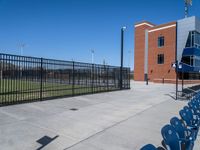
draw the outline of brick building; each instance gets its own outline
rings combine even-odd
[[[196,16],[191,17],[168,23],[160,25],[156,25],[147,21],[143,21],[135,24],[135,37],[134,60],[134,80],[139,81],[144,81],[148,78],[151,82],[167,82],[169,83],[174,82],[176,77],[175,68],[172,67],[172,63],[177,61],[181,66],[182,70],[179,69],[179,72],[182,72],[184,79],[194,79],[199,78],[199,72],[197,73],[200,69],[200,64],[198,60],[200,60],[200,21]]]

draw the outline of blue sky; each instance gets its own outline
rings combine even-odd
[[[156,24],[164,23],[177,20],[184,17],[184,5],[183,0],[170,0],[166,1],[162,0],[142,0],[138,1],[134,0],[0,0],[0,51],[4,53],[16,54],[20,54],[19,43],[25,43],[24,55],[49,58],[67,60],[72,60],[84,62],[91,62],[91,49],[95,49],[94,62],[102,64],[104,59],[109,65],[120,65],[120,30],[122,26],[126,26],[125,37],[124,62],[125,66],[129,66],[129,60],[131,59],[130,67],[133,68],[134,56],[134,23],[142,20],[146,20]],[[200,0],[193,0],[193,6],[190,11],[190,15],[200,16]],[[131,57],[129,57],[130,51],[131,53]]]

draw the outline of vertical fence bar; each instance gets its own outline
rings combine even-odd
[[[129,88],[130,90],[130,86],[131,82],[130,84],[131,76],[131,69],[129,67],[129,80],[128,78],[129,82],[128,80],[129,84]]]
[[[6,55],[6,92],[10,91],[9,90],[9,75],[8,77],[9,73],[9,57],[10,56]],[[9,103],[11,103],[10,99],[9,98],[9,94],[6,94],[6,98]]]
[[[1,59],[2,55],[0,53],[0,107],[2,103],[2,87],[3,89],[2,82],[2,57]]]
[[[94,82],[93,74],[94,68],[94,64],[92,64],[91,74],[92,86],[92,93],[94,93],[94,86],[93,88],[94,84],[93,86]]]
[[[43,58],[41,58],[41,62],[40,71],[40,98],[41,102],[42,100],[43,96],[42,98],[43,90],[43,79],[42,81],[43,75]]]
[[[5,54],[4,57],[4,73],[5,71],[4,80],[4,89],[5,97],[4,95],[5,100],[3,101],[8,102],[7,99],[7,93],[6,95],[7,91],[7,82],[6,78],[7,66],[7,58]]]
[[[23,101],[23,97],[22,88],[23,88],[22,81],[22,56],[19,57],[20,63],[19,61],[20,71],[19,79],[20,83],[20,94],[19,92],[20,96],[20,101]]]
[[[27,92],[29,89],[28,90],[28,86],[27,82],[28,84],[27,79],[27,69],[28,71],[27,64],[27,60],[26,56],[24,60],[25,64],[25,80],[26,90],[26,94],[27,96]],[[28,98],[30,97],[26,96],[28,100],[30,99]]]
[[[4,76],[5,72],[5,55],[3,55],[3,100],[2,101],[6,103],[6,92],[5,87],[6,89],[5,80],[5,74]]]
[[[3,87],[4,89],[3,84],[3,60],[2,62],[3,58],[2,59],[3,55],[1,53],[0,55],[0,105],[2,105],[3,101]]]
[[[20,74],[19,76],[20,72],[20,68],[19,61],[20,63],[19,56],[17,56],[15,57],[17,69],[16,82],[16,102],[19,102],[19,98],[20,88],[19,90],[20,86],[20,79],[19,78]]]
[[[107,91],[109,91],[109,68],[107,66],[106,71],[107,84]]]
[[[10,91],[11,91],[10,94],[11,92],[10,99],[13,103],[14,101],[14,90],[15,90],[13,85],[14,83],[13,77],[14,78],[13,72],[14,74],[13,69],[14,71],[13,66],[14,66],[13,63],[13,59],[12,61],[13,57],[11,55],[9,58],[10,69],[9,67],[10,83],[11,81],[10,86],[9,92]]]
[[[21,74],[22,88],[22,99],[23,101],[26,100],[25,95],[25,93],[24,93],[26,89],[25,90],[26,85],[25,87],[24,76],[24,58],[26,57],[22,57],[22,58],[21,62],[22,60],[21,67]]]
[[[75,92],[74,94],[74,89],[75,79],[75,75],[74,71],[76,71],[74,69],[75,65],[74,64],[75,62],[73,60],[73,64],[72,68],[73,66],[72,71],[72,96],[74,96]]]

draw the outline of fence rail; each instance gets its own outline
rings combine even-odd
[[[49,59],[32,57],[21,56],[6,54],[0,54],[0,105],[7,105],[17,103],[21,103],[35,101],[40,100],[51,99],[60,97],[75,96],[77,95],[94,93],[112,91],[116,90],[120,90],[120,67],[104,65],[84,63],[71,61],[66,61]],[[122,73],[122,89],[130,89],[130,68],[123,68]]]

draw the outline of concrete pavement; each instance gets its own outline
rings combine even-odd
[[[37,149],[54,150],[60,150],[64,149],[75,150],[135,150],[146,144],[151,143],[157,146],[161,145],[161,136],[160,131],[163,126],[168,123],[171,117],[178,116],[178,111],[187,103],[184,101],[176,101],[172,98],[174,95],[175,85],[165,84],[166,85],[149,83],[151,84],[147,86],[142,82],[131,82],[132,90],[120,91],[90,95],[39,102],[4,107],[0,107],[0,149],[7,150],[33,150]],[[200,150],[200,144],[199,140],[195,144],[195,149]],[[79,110],[72,111],[72,108],[75,108]]]

